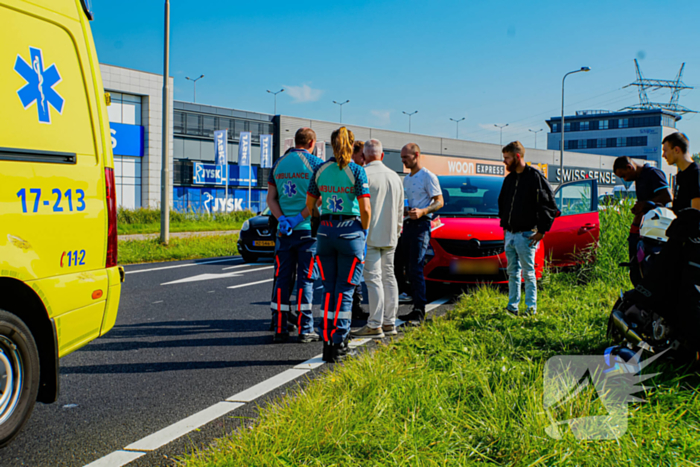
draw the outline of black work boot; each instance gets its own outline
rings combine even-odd
[[[324,341],[323,344],[323,355],[322,360],[329,363],[333,361],[332,358],[332,343],[330,342]]]
[[[276,343],[283,343],[288,341],[289,339],[289,333],[275,333],[273,338],[273,342]]]
[[[417,322],[422,323],[425,319],[425,309],[416,307],[409,313],[404,315],[398,316],[398,320],[399,319],[406,322]]]

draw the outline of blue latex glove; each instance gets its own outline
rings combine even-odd
[[[289,220],[286,216],[283,215],[278,218],[278,232],[284,235],[288,235],[291,233],[291,229],[290,225]]]
[[[364,257],[363,255],[363,258],[366,258],[367,254],[367,242],[369,230],[367,229],[363,229],[363,232],[365,236]]]
[[[293,230],[299,223],[300,223],[304,221],[304,217],[299,212],[297,215],[291,218],[286,219]]]

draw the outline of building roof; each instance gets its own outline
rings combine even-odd
[[[579,121],[602,120],[606,120],[612,118],[624,118],[648,116],[665,115],[672,117],[677,121],[681,120],[681,116],[672,112],[660,109],[652,109],[650,110],[611,111],[591,110],[593,111],[577,111],[576,115],[565,116],[565,121]],[[551,123],[556,123],[561,121],[561,117],[552,117],[545,122],[551,127]]]

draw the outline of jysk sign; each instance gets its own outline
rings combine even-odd
[[[143,157],[143,150],[144,130],[142,126],[116,123],[110,121],[111,139],[112,149],[114,155]]]
[[[226,180],[222,170],[225,166],[219,166],[212,164],[195,163],[193,167],[193,184],[198,185],[224,185]],[[257,167],[252,167],[252,179],[249,183],[249,178],[247,177],[248,167],[228,166],[229,185],[247,185],[254,182],[257,183]]]

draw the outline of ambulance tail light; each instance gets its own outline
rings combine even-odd
[[[108,268],[117,266],[118,247],[117,224],[117,203],[116,196],[114,172],[112,168],[105,168],[105,179],[108,223],[108,237],[107,244],[106,267]]]

